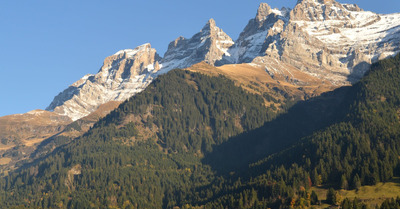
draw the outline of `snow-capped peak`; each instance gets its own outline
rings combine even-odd
[[[201,31],[204,32],[212,30],[217,27],[214,18],[213,20],[212,18],[208,20],[204,27],[203,27]]]

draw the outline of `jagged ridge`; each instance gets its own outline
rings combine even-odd
[[[175,68],[184,68],[200,62],[205,61],[210,64],[214,64],[216,60],[221,59],[223,55],[233,43],[232,39],[219,28],[216,25],[214,20],[210,19],[200,32],[189,39],[181,37],[170,43],[168,50],[162,59],[148,43],[133,49],[122,50],[111,56],[106,58],[102,67],[96,75],[87,75],[56,96],[53,101],[46,109],[62,115],[66,115],[75,120],[84,117],[97,109],[100,105],[110,101],[123,101],[135,94],[145,89],[152,81],[157,76]]]
[[[400,50],[400,14],[381,15],[370,12],[365,12],[356,5],[350,4],[341,4],[333,0],[299,0],[294,9],[284,8],[280,9],[272,9],[267,3],[262,3],[258,9],[255,18],[251,19],[235,42],[215,24],[214,20],[210,19],[199,33],[188,39],[180,37],[170,43],[168,49],[163,58],[159,57],[149,43],[132,50],[123,50],[105,59],[102,69],[95,75],[88,75],[79,80],[57,96],[47,109],[63,115],[67,115],[74,120],[78,119],[94,111],[100,105],[109,101],[122,101],[143,90],[157,76],[175,68],[185,68],[203,61],[212,65],[250,63],[263,68],[275,79],[287,81],[299,86],[309,85],[307,79],[296,77],[296,75],[305,73],[333,86],[342,86],[359,80],[369,68],[370,64],[376,61],[395,54]]]

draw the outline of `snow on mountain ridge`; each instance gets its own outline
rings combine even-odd
[[[71,119],[76,120],[85,116],[96,110],[100,105],[109,101],[123,101],[146,88],[152,81],[157,76],[175,68],[185,68],[202,61],[205,61],[211,64],[220,59],[234,43],[230,37],[216,26],[214,19],[210,19],[199,33],[195,34],[192,38],[188,39],[181,37],[170,43],[164,58],[159,57],[155,49],[151,48],[150,44],[144,44],[134,49],[129,49],[121,50],[106,58],[102,67],[97,74],[93,75],[90,74],[86,75],[55,97],[53,101],[46,110],[53,111],[59,114],[69,116]]]
[[[134,94],[143,90],[152,80],[148,75],[151,72],[155,72],[160,69],[158,62],[160,58],[150,44],[145,44],[133,49],[121,50],[105,59],[102,67],[96,75],[86,75],[55,97],[53,101],[46,109],[62,115],[66,115],[75,120],[85,116],[96,110],[100,105],[110,101],[124,101]]]
[[[301,81],[294,76],[306,73],[312,76],[337,86],[356,81],[361,78],[372,62],[394,54],[400,51],[400,14],[382,15],[364,11],[354,4],[341,4],[333,0],[300,0],[293,10],[288,8],[272,9],[267,3],[261,3],[254,18],[250,20],[236,41],[232,40],[223,30],[217,27],[214,20],[210,19],[201,30],[190,38],[179,37],[170,43],[167,51],[162,59],[148,43],[133,49],[121,50],[105,59],[103,66],[97,74],[85,76],[58,95],[47,109],[63,115],[67,115],[74,120],[78,119],[92,112],[102,104],[109,101],[122,101],[143,90],[159,75],[167,72],[175,68],[186,68],[203,61],[212,65],[247,63],[263,67],[273,77],[285,79],[296,85],[304,85],[306,81]]]
[[[333,19],[321,21],[292,21],[298,25],[309,35],[319,40],[324,44],[323,48],[330,52],[333,61],[337,61],[335,67],[349,70],[347,74],[352,74],[352,82],[356,81],[361,78],[368,68],[370,64],[379,60],[395,54],[400,50],[400,13],[395,14],[381,15],[371,12],[359,10],[357,6],[352,6],[348,12],[352,18],[348,19]]]
[[[234,44],[231,38],[222,30],[216,26],[215,20],[210,19],[202,29],[200,32],[193,35],[190,39],[186,39],[183,37],[179,37],[174,41],[169,44],[168,49],[161,61],[163,67],[162,71],[164,72],[176,68],[185,68],[202,61],[212,64],[221,59],[223,55],[227,52],[228,48]]]
[[[279,34],[282,30],[284,26],[288,21],[289,16],[291,9],[283,7],[282,9],[272,9],[269,5],[265,3],[261,3],[257,11],[255,18],[251,19],[246,26],[239,36],[234,45],[230,47],[225,55],[221,60],[216,63],[218,65],[244,63],[242,62],[248,63],[258,56],[262,55],[261,51],[266,46],[264,46],[267,41],[268,35]]]
[[[297,69],[315,77],[329,81],[334,85],[342,85],[359,80],[368,69],[371,63],[394,54],[399,51],[400,35],[398,28],[400,24],[400,14],[379,15],[372,12],[364,11],[354,4],[341,4],[333,0],[299,0],[294,9],[287,9],[284,16],[270,8],[267,4],[261,4],[254,19],[251,19],[232,47],[228,49],[228,53],[216,64],[221,65],[233,63],[252,63],[263,67],[272,75],[280,74],[290,80],[297,80],[288,69]],[[273,64],[278,62],[282,65]]]

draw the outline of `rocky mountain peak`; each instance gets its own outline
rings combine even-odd
[[[195,34],[190,39],[186,39],[182,37],[177,38],[177,39],[170,43],[167,51],[161,61],[163,67],[163,71],[175,68],[185,68],[197,63],[204,61],[208,63],[213,65],[216,61],[220,60],[225,53],[226,53],[228,48],[234,44],[231,38],[221,29],[215,23],[214,19],[209,19],[200,32]]]
[[[294,9],[290,12],[290,19],[294,21],[314,21],[335,20],[340,20],[353,19],[350,12],[341,4],[333,0],[299,0],[296,5]]]
[[[296,6],[297,4],[312,3],[326,4],[334,2],[336,1],[332,0],[298,0]]]
[[[148,43],[137,47],[134,49],[127,49],[119,51],[113,55],[106,58],[102,67],[99,72],[95,77],[96,80],[100,82],[104,82],[108,79],[114,80],[119,79],[129,79],[133,77],[144,73],[148,71],[157,71],[160,69],[155,69],[154,66],[157,62],[161,60],[160,56],[157,54],[155,49],[151,48],[151,45]]]
[[[364,10],[360,8],[357,4],[342,4],[347,10],[355,12],[359,12],[364,11]]]
[[[265,45],[268,45],[271,40],[267,40],[268,33],[272,36],[280,33],[283,29],[285,24],[288,20],[288,16],[290,9],[284,7],[281,9],[272,9],[269,5],[265,3],[261,3],[254,18],[250,20],[244,29],[240,34],[238,39],[235,41],[235,45],[230,48],[221,61],[217,62],[217,65],[221,65],[235,63],[248,63],[258,56],[261,56],[265,54]]]
[[[168,46],[168,50],[176,47],[179,47],[179,45],[184,43],[186,39],[184,37],[180,36],[179,37],[174,40],[175,41],[170,42],[170,44]]]
[[[255,19],[259,22],[260,22],[264,21],[267,17],[267,16],[271,14],[272,10],[270,6],[266,3],[261,3],[259,6],[258,10],[257,11],[256,17]]]
[[[206,31],[211,31],[216,27],[217,27],[214,19],[210,18],[212,19],[209,19],[205,26],[203,27],[201,31],[203,32]]]
[[[51,104],[45,109],[62,115],[66,115],[75,120],[83,117],[96,110],[100,105],[110,101],[123,101],[127,99],[136,92],[140,91],[151,82],[151,79],[146,79],[150,73],[155,73],[160,69],[159,62],[161,59],[156,52],[156,50],[152,48],[150,44],[145,44],[133,49],[129,49],[121,50],[105,59],[103,65],[97,74],[85,76],[55,97]]]

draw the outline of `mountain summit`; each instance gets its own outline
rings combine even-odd
[[[240,63],[249,63],[253,61],[257,56],[263,55],[262,51],[267,43],[267,39],[269,35],[277,34],[281,33],[284,28],[285,22],[289,21],[288,20],[288,16],[290,9],[286,8],[282,8],[281,10],[276,9],[272,9],[269,5],[265,3],[261,3],[257,11],[256,17],[250,20],[241,33],[233,46],[229,48],[228,52],[221,61],[217,63],[218,65]]]
[[[110,101],[124,101],[136,93],[144,89],[151,81],[148,77],[149,74],[153,74],[160,69],[159,64],[160,58],[155,49],[151,48],[151,44],[145,44],[134,49],[121,50],[105,59],[103,65],[97,74],[93,75],[86,75],[55,97],[53,101],[46,109],[62,115],[66,115],[75,120],[85,116],[96,110],[100,105]]]
[[[220,60],[225,53],[227,53],[228,48],[232,46],[234,43],[230,37],[221,29],[217,27],[215,21],[211,18],[202,29],[200,32],[193,35],[189,40],[183,37],[179,37],[174,41],[169,44],[168,49],[163,58],[161,62],[163,66],[163,68],[169,70],[175,68],[184,68],[189,67],[194,64],[204,61],[212,65],[218,60]]]
[[[332,20],[345,20],[354,19],[350,11],[341,4],[333,0],[299,0],[297,4],[291,13],[291,20],[317,21]]]

